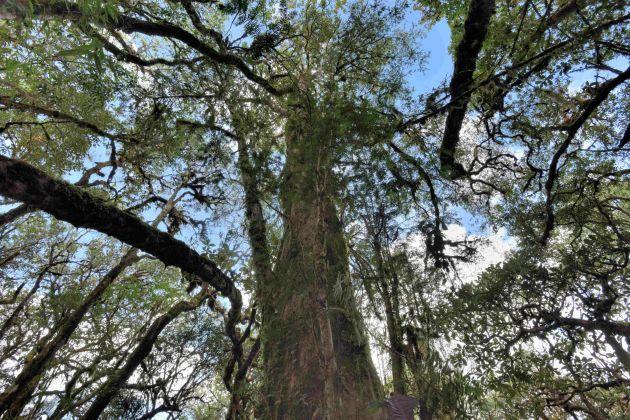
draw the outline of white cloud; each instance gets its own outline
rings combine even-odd
[[[508,235],[506,229],[502,227],[494,232],[485,232],[485,234],[470,235],[466,227],[459,224],[452,223],[447,225],[447,229],[443,231],[445,239],[452,241],[473,240],[481,239],[482,241],[477,247],[477,254],[472,262],[465,263],[461,262],[457,264],[457,270],[461,279],[465,282],[470,282],[475,281],[482,272],[487,268],[492,265],[500,263],[504,260],[508,252],[512,250],[516,244],[514,239]],[[407,245],[412,251],[417,252],[420,256],[424,256],[425,245],[423,236],[419,235],[414,235],[407,239]],[[447,249],[447,253],[454,253],[454,252]]]
[[[450,224],[445,234],[446,239],[457,239],[462,240],[468,237],[468,239],[483,239],[484,241],[478,249],[477,255],[474,261],[469,263],[461,263],[458,268],[462,279],[467,282],[475,281],[480,274],[491,265],[501,263],[505,258],[508,252],[514,248],[516,240],[508,235],[505,228],[500,228],[495,232],[493,232],[488,235],[467,235],[466,229],[462,225]]]

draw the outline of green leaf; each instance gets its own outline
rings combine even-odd
[[[94,48],[94,43],[89,43],[91,44],[87,44],[73,48],[61,51],[56,54],[59,57],[70,57],[77,56],[86,55],[92,52]]]

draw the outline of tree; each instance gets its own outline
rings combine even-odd
[[[628,259],[626,211],[627,105],[627,17],[621,2],[504,2],[483,0],[435,2],[321,1],[7,1],[0,8],[2,42],[0,191],[7,211],[0,218],[3,235],[10,240],[0,259],[3,276],[24,278],[2,284],[2,301],[12,309],[0,328],[4,359],[24,364],[20,373],[7,372],[0,412],[84,416],[102,414],[147,416],[190,409],[191,395],[216,386],[208,378],[177,387],[174,375],[161,382],[149,358],[160,358],[159,335],[190,321],[187,310],[223,321],[224,340],[211,334],[225,353],[218,363],[204,363],[230,394],[223,414],[230,418],[382,418],[383,387],[373,364],[363,318],[379,319],[383,303],[394,392],[417,396],[424,417],[458,411],[485,413],[484,389],[493,391],[497,401],[511,401],[540,392],[569,412],[604,413],[627,381],[626,325],[620,309],[628,292],[623,283]],[[473,259],[478,243],[451,239],[445,229],[464,212],[508,231],[518,245],[502,265],[488,269],[478,281],[461,284],[462,264]],[[409,86],[410,75],[423,63],[418,32],[443,19],[451,26],[454,71],[443,84],[416,98]],[[187,293],[169,291],[171,310],[151,308],[151,292],[119,311],[126,289],[120,278],[146,260],[154,264],[150,289],[158,292],[183,279]],[[592,358],[615,354],[613,370],[577,360],[583,350]],[[109,253],[98,251],[103,234],[134,249]],[[519,367],[535,359],[541,366],[538,376],[523,379]],[[529,338],[542,336],[554,350],[542,357]],[[489,368],[473,377],[461,374],[472,363]],[[423,243],[419,259],[404,244],[418,239]],[[87,333],[82,326],[103,319],[104,330]],[[413,6],[421,13],[411,29],[405,19]],[[40,242],[20,246],[19,239],[31,231]],[[171,372],[178,362],[162,359],[158,367]],[[108,350],[84,349],[101,341],[112,345]],[[70,362],[74,351],[85,356],[78,367]],[[61,370],[65,391],[53,388]],[[509,345],[497,349],[493,333]],[[40,247],[48,253],[45,261],[34,255]],[[118,392],[122,384],[135,384],[137,389]],[[201,288],[203,299],[184,296]],[[213,314],[197,309],[205,300]],[[51,217],[69,224],[48,226]],[[566,389],[582,390],[565,398]],[[555,386],[539,386],[552,377]],[[170,273],[170,283],[157,280]]]

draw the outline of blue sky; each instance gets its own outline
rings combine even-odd
[[[410,76],[409,81],[417,94],[424,94],[429,92],[438,86],[452,74],[453,66],[453,60],[448,51],[450,43],[450,30],[446,22],[443,19],[433,26],[427,33],[420,43],[421,49],[428,54],[426,65],[426,70],[417,73]],[[408,17],[409,24],[419,25],[420,13],[416,11]]]

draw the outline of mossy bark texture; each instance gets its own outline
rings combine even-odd
[[[283,176],[281,199],[285,220],[285,230],[274,272],[274,282],[263,286],[263,309],[265,313],[264,340],[264,361],[267,377],[266,395],[270,412],[269,417],[275,419],[360,419],[383,418],[370,407],[381,397],[380,383],[370,358],[368,345],[362,329],[350,283],[346,245],[342,227],[334,202],[334,186],[332,168],[335,138],[331,134],[331,127],[324,121],[315,121],[304,112],[289,120],[286,127],[286,161]]]

